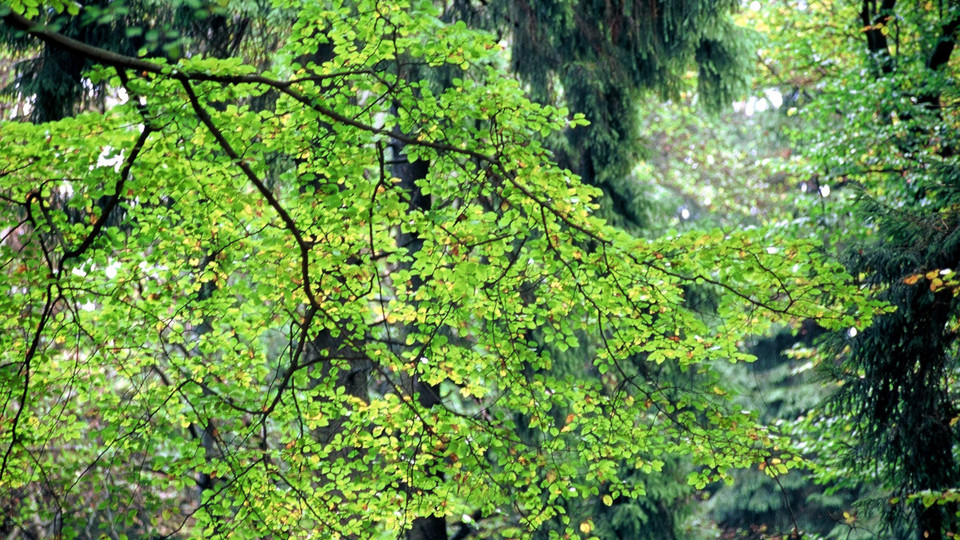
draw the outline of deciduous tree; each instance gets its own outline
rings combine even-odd
[[[518,82],[503,76],[498,44],[461,23],[443,24],[430,2],[280,3],[296,20],[269,69],[261,70],[237,57],[165,59],[129,56],[76,41],[33,21],[41,9],[69,10],[73,4],[17,2],[4,9],[3,24],[96,64],[85,76],[130,98],[114,107],[42,124],[6,122],[0,131],[3,321],[0,373],[0,488],[4,533],[77,535],[166,534],[243,537],[307,535],[366,538],[406,530],[418,516],[474,516],[502,536],[523,536],[556,516],[571,535],[592,533],[594,522],[565,520],[563,500],[600,494],[611,501],[643,492],[617,475],[621,463],[653,475],[668,456],[685,455],[697,468],[687,480],[697,486],[728,476],[729,469],[773,459],[784,469],[799,461],[777,434],[725,400],[719,379],[714,386],[666,387],[623,363],[629,358],[710,374],[709,362],[745,360],[739,341],[778,320],[813,318],[832,328],[867,324],[876,305],[863,299],[840,266],[822,260],[813,241],[784,242],[768,229],[700,232],[647,241],[630,236],[595,217],[597,191],[555,165],[535,135],[584,124],[582,117],[526,100]],[[586,359],[600,378],[557,377],[549,372],[553,359],[544,343],[562,351],[585,341],[597,344]],[[460,72],[442,92],[405,75],[410,64],[452,67]],[[399,141],[407,158],[430,165],[411,185],[391,173],[388,146]],[[692,284],[715,291],[717,310],[706,320],[684,301]],[[344,387],[359,359],[369,368],[366,396]],[[322,47],[332,48],[329,60],[310,56]],[[424,388],[439,388],[438,399],[423,399]],[[537,433],[536,438],[519,438],[519,428]],[[196,483],[208,482],[198,502]]]

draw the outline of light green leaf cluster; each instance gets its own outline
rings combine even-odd
[[[498,46],[484,34],[440,22],[429,2],[284,2],[299,15],[277,57],[297,59],[264,72],[237,59],[191,58],[169,66],[138,59],[100,57],[113,88],[123,87],[130,99],[108,111],[41,125],[5,123],[0,130],[3,323],[0,392],[8,396],[0,414],[0,489],[26,501],[19,518],[60,516],[68,525],[109,519],[113,531],[241,537],[306,535],[367,537],[408,528],[420,516],[504,515],[519,536],[562,514],[564,498],[641,493],[644,487],[620,485],[616,469],[624,462],[653,475],[670,455],[690,456],[701,469],[689,480],[700,487],[735,468],[780,459],[779,438],[747,412],[731,409],[722,390],[664,388],[623,365],[630,356],[708,371],[711,360],[749,360],[737,348],[742,339],[775,321],[813,317],[828,325],[867,324],[873,309],[838,266],[824,263],[811,243],[782,243],[769,230],[697,233],[650,241],[631,237],[594,217],[596,191],[553,164],[535,135],[584,122],[526,100],[518,83],[497,73]],[[549,376],[551,357],[543,347],[577,348],[584,337],[602,345],[582,362],[603,377],[583,380]],[[414,188],[431,200],[428,209],[409,204],[414,192],[391,173],[392,142],[400,140],[406,160],[428,162],[430,172]],[[410,65],[459,68],[463,74],[441,92],[407,75]],[[695,284],[716,290],[719,309],[708,318],[687,308],[684,295]],[[423,407],[415,380],[440,388],[440,406]],[[369,384],[359,396],[341,383],[354,375],[361,364]],[[328,41],[335,51],[331,60],[308,59]],[[519,438],[518,428],[536,433],[536,445]],[[398,239],[417,237],[418,249]]]

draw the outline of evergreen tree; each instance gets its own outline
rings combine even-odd
[[[512,70],[528,83],[534,99],[546,103],[562,104],[575,113],[583,113],[592,123],[587,129],[567,131],[551,145],[561,165],[578,174],[585,182],[603,189],[604,216],[616,224],[639,228],[651,226],[647,193],[631,174],[645,148],[638,128],[639,106],[651,100],[674,99],[683,93],[692,94],[711,109],[726,107],[743,92],[753,64],[753,41],[748,30],[735,25],[730,14],[740,5],[730,0],[698,0],[691,2],[620,0],[613,2],[598,0],[491,0],[481,11],[471,10],[469,1],[454,1],[450,14],[498,30],[510,45]],[[697,73],[691,80],[688,74],[691,69]]]
[[[960,9],[956,4],[861,0],[830,5],[782,2],[772,8],[780,18],[782,42],[771,50],[769,67],[791,86],[801,123],[794,141],[806,167],[794,167],[834,202],[816,217],[862,285],[896,308],[867,330],[830,333],[821,366],[838,387],[835,395],[807,425],[819,431],[820,460],[829,468],[822,478],[853,486],[880,481],[889,495],[870,502],[888,518],[886,534],[898,537],[943,538],[959,532],[955,491],[959,481],[956,380],[960,369],[956,339],[958,313],[956,269],[960,261],[960,171],[957,160],[958,136],[954,79],[958,73],[955,55]]]
[[[239,54],[244,40],[248,39],[257,18],[257,9],[266,7],[237,2],[220,3],[201,0],[84,0],[76,4],[77,16],[52,10],[42,11],[36,22],[48,25],[64,36],[123,55],[161,57],[171,60],[199,54],[222,58]],[[102,110],[110,93],[104,84],[92,84],[83,74],[96,64],[69,50],[45,43],[38,45],[21,32],[5,25],[0,27],[0,41],[15,55],[24,57],[14,64],[15,77],[2,91],[17,100],[30,102],[30,120],[37,123],[61,119],[91,108]]]

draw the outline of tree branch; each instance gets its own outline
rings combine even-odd
[[[518,181],[515,174],[508,173],[498,154],[490,155],[444,143],[420,139],[415,136],[401,134],[393,130],[376,127],[345,116],[320,104],[292,88],[294,81],[281,81],[257,75],[219,75],[207,73],[183,71],[171,66],[122,55],[83,43],[46,29],[21,15],[12,12],[2,18],[6,23],[14,28],[31,34],[51,45],[77,53],[95,62],[114,67],[159,75],[177,80],[184,84],[191,82],[218,82],[224,84],[262,84],[277,90],[332,120],[372,134],[381,135],[415,146],[426,147],[434,150],[463,156],[487,163],[500,170],[500,173],[490,171],[497,178],[510,183],[533,202],[543,207],[568,226],[603,244],[608,244],[609,240],[602,238],[571,220]],[[208,127],[196,106],[192,103],[197,113]],[[243,167],[235,152],[233,158]],[[252,172],[243,171],[249,178]],[[221,135],[217,142],[225,141]]]

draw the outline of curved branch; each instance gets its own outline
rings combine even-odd
[[[280,218],[288,232],[292,235],[300,251],[301,267],[301,275],[303,282],[303,289],[310,305],[315,309],[319,309],[319,305],[313,293],[309,272],[309,257],[310,247],[296,223],[273,193],[242,158],[225,137],[222,131],[217,127],[212,118],[200,102],[190,83],[190,79],[184,75],[176,77],[185,89],[189,102],[198,118],[211,134],[225,153],[240,169]]]
[[[517,180],[516,175],[507,172],[498,154],[490,155],[444,143],[426,140],[367,124],[341,114],[321,104],[292,88],[298,80],[282,81],[258,75],[222,75],[180,70],[175,67],[119,54],[72,39],[50,30],[18,14],[12,12],[2,18],[9,26],[28,33],[51,45],[71,51],[97,63],[123,69],[128,69],[143,73],[150,73],[178,80],[185,85],[190,82],[218,82],[224,84],[261,84],[274,89],[334,121],[372,134],[385,136],[407,144],[429,148],[436,151],[460,155],[490,164],[500,170],[501,174],[490,171],[499,180],[508,182],[525,196],[573,229],[602,244],[611,243],[566,216]],[[203,122],[203,117],[194,98],[191,103]]]
[[[2,480],[7,470],[9,459],[15,446],[20,443],[20,435],[18,431],[19,422],[26,407],[29,395],[32,361],[38,352],[43,332],[52,314],[59,297],[54,298],[54,284],[49,284],[45,293],[46,301],[29,347],[25,354],[25,358],[18,373],[23,372],[23,386],[19,401],[19,406],[11,422],[10,433],[10,441],[0,460],[0,480]]]
[[[149,123],[145,123],[143,130],[136,141],[125,163],[118,179],[114,187],[114,193],[94,224],[91,231],[78,246],[65,252],[58,263],[56,275],[58,278],[62,275],[66,262],[79,257],[87,251],[100,234],[111,214],[117,206],[122,197],[124,185],[129,178],[132,167],[143,148],[149,137],[154,130]]]

